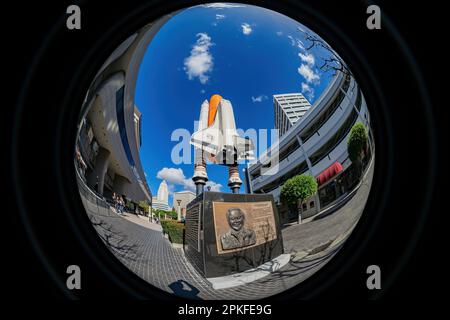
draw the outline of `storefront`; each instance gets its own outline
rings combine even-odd
[[[358,168],[353,163],[343,171],[340,163],[335,163],[328,168],[317,177],[318,187],[318,192],[321,208],[321,210],[325,209],[338,201],[348,194],[357,187],[361,177],[361,174]],[[363,173],[366,169],[370,159],[370,149],[365,155],[362,162],[362,169]]]

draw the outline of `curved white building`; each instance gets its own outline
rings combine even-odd
[[[135,92],[135,87],[141,61],[150,42],[158,31],[175,13],[167,15],[144,27],[123,42],[111,55],[103,65],[92,82],[83,104],[80,121],[77,142],[77,159],[80,167],[81,177],[85,184],[101,198],[111,200],[113,193],[123,196],[135,205],[141,201],[151,202],[152,195],[147,183],[140,159],[139,151],[143,138],[141,134],[142,121],[146,121],[141,114],[134,102]]]
[[[297,218],[296,216],[289,217],[286,209],[280,201],[280,193],[282,185],[291,177],[304,173],[310,174],[317,178],[319,185],[318,195],[303,205],[305,216],[314,215],[337,201],[350,191],[358,181],[354,181],[354,174],[347,150],[347,142],[350,130],[356,122],[361,122],[370,129],[370,118],[365,99],[359,87],[351,75],[338,72],[320,97],[310,109],[281,136],[278,143],[267,150],[259,159],[266,159],[249,166],[247,170],[247,183],[252,193],[271,193],[279,207],[280,214],[285,222]],[[373,147],[371,129],[369,131],[369,154]],[[276,109],[279,98],[274,103]]]

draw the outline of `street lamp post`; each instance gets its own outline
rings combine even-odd
[[[181,221],[181,209],[180,205],[181,203],[181,199],[177,199],[178,207],[177,214],[178,212],[177,220],[180,221]]]

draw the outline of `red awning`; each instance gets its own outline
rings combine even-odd
[[[342,171],[343,171],[343,168],[341,164],[342,163],[336,162],[319,174],[316,178],[317,182],[319,186],[323,184],[328,181]]]

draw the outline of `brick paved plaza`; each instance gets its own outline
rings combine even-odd
[[[84,200],[85,207],[92,222],[99,235],[110,250],[132,271],[149,283],[165,291],[185,297],[197,299],[260,299],[279,293],[298,284],[317,271],[328,262],[338,250],[357,222],[363,210],[370,187],[374,165],[372,164],[366,177],[354,196],[341,208],[329,215],[322,217],[317,217],[310,221],[286,227],[282,231],[285,253],[291,253],[291,259],[289,263],[279,270],[274,272],[270,275],[251,283],[236,287],[216,290],[189,264],[184,255],[183,249],[173,248],[167,240],[162,235],[160,226],[133,214],[127,214],[120,216],[111,208],[98,207],[89,201]]]

